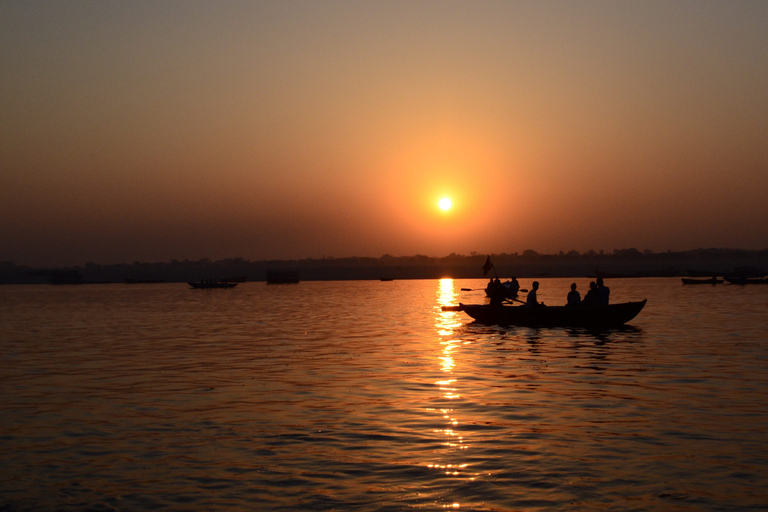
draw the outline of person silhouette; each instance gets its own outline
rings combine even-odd
[[[567,295],[567,306],[576,306],[581,303],[581,299],[580,294],[577,290],[577,286],[576,283],[571,283],[570,291]]]
[[[594,306],[598,304],[597,287],[596,283],[593,280],[589,285],[589,289],[581,303],[582,306]]]
[[[609,301],[610,289],[606,286],[605,286],[602,278],[598,276],[596,284],[597,288],[598,305],[608,305]]]
[[[544,304],[537,301],[537,291],[539,287],[539,281],[533,281],[531,290],[528,293],[526,300],[526,307],[538,307]]]

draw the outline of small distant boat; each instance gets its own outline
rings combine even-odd
[[[696,284],[708,284],[713,285],[717,284],[721,284],[725,281],[723,279],[719,279],[715,277],[711,277],[710,279],[705,279],[681,278],[683,284],[693,285]]]
[[[736,267],[732,272],[724,276],[725,280],[732,284],[738,284],[742,285],[749,284],[768,284],[768,278],[765,271],[761,269],[753,267]]]
[[[203,280],[198,282],[187,282],[190,286],[196,289],[210,289],[227,288],[231,288],[236,287],[238,283],[223,282],[219,280]]]
[[[505,306],[460,304],[456,306],[443,306],[442,311],[462,311],[479,323],[493,325],[537,326],[553,327],[557,326],[612,327],[620,326],[630,321],[638,315],[645,305],[647,300],[641,301],[612,304],[605,306],[577,306],[573,307],[565,306],[550,306],[538,307],[516,306]]]
[[[246,282],[248,276],[239,276],[237,277],[232,277],[221,279],[218,280],[221,282],[237,283],[241,283]]]
[[[51,284],[57,285],[68,284],[86,284],[80,272],[74,270],[70,271],[62,270],[64,271],[55,271],[51,272],[49,280]]]
[[[724,275],[726,274],[726,272],[718,271],[706,270],[688,269],[687,272],[689,277],[714,277]]]
[[[756,278],[725,276],[724,279],[730,283],[739,285],[754,284],[768,284],[768,278]]]

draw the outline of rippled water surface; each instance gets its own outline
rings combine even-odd
[[[768,286],[683,286],[678,279],[610,280],[613,302],[648,298],[648,305],[627,328],[602,332],[557,328],[542,329],[477,326],[461,313],[440,311],[440,305],[484,301],[482,292],[461,292],[461,288],[483,288],[484,280],[312,282],[281,286],[245,282],[232,290],[194,290],[185,285],[0,286],[0,510],[481,510],[485,511],[586,510],[766,511],[768,500]],[[563,304],[571,280],[543,278],[539,297],[549,304]],[[583,293],[588,280],[577,279]]]

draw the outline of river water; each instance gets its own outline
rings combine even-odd
[[[609,280],[612,302],[648,299],[647,307],[626,328],[599,332],[576,329],[478,326],[462,313],[440,311],[440,305],[484,301],[483,292],[463,292],[460,288],[483,288],[485,280],[305,282],[293,286],[244,283],[231,290],[193,290],[185,284],[49,286],[0,286],[0,511],[53,510],[423,510],[531,511],[576,510],[767,511],[768,495],[768,286],[683,286],[678,278]],[[539,300],[563,305],[571,279],[540,279]],[[575,279],[583,295],[589,280]]]

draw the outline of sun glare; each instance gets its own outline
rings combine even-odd
[[[452,205],[452,201],[449,198],[445,197],[441,199],[440,200],[438,204],[439,204],[440,209],[446,211],[450,209]]]

